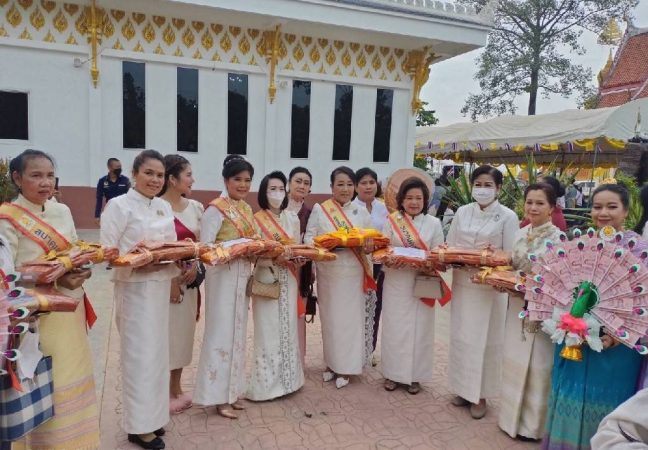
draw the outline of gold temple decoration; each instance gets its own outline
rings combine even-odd
[[[422,102],[419,97],[422,88],[429,78],[430,68],[429,67],[433,60],[439,58],[431,51],[430,47],[425,47],[421,50],[413,50],[408,53],[404,66],[405,71],[409,74],[414,84],[412,88],[412,103],[411,101],[412,114],[416,114],[422,107]]]
[[[601,85],[601,84],[608,75],[614,62],[612,53],[612,49],[610,49],[607,61],[605,65],[598,74],[597,77],[599,85]]]
[[[601,45],[617,45],[621,42],[622,34],[618,24],[615,18],[611,17],[608,22],[599,35],[597,42]]]
[[[99,76],[99,71],[97,62],[98,52],[98,47],[101,42],[102,36],[103,25],[102,21],[104,16],[104,11],[96,7],[96,0],[92,0],[91,6],[86,7],[85,15],[87,19],[86,30],[88,37],[88,42],[91,47],[91,56],[90,73],[94,87],[97,87]]]
[[[274,31],[263,31],[263,53],[270,68],[269,79],[268,95],[270,103],[273,103],[276,95],[276,82],[275,78],[277,62],[278,62],[280,54],[281,25],[277,25]]]

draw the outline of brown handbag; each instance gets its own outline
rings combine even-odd
[[[280,287],[279,280],[272,267],[268,267],[268,268],[274,277],[274,281],[270,283],[259,281],[257,277],[257,270],[252,274],[248,280],[246,288],[246,296],[253,296],[271,300],[277,300],[280,296]]]

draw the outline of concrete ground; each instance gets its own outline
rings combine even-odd
[[[452,394],[448,391],[447,378],[449,307],[437,309],[436,327],[435,380],[431,383],[425,383],[421,392],[414,396],[401,389],[390,393],[384,390],[380,364],[367,370],[362,377],[352,377],[350,385],[338,391],[333,383],[324,383],[320,375],[324,369],[319,321],[307,326],[306,384],[300,391],[279,400],[258,403],[246,402],[247,407],[235,421],[218,416],[213,408],[194,407],[182,414],[173,416],[167,426],[166,449],[355,449],[535,449],[539,443],[526,443],[512,439],[497,427],[497,402],[491,402],[487,416],[477,421],[472,419],[467,408],[458,408],[449,404]],[[101,418],[102,448],[106,450],[140,448],[128,443],[126,433],[120,428],[121,406],[121,377],[119,363],[119,336],[113,322],[112,288],[109,271],[100,265],[85,285],[100,318],[90,334],[95,360],[95,370]],[[204,325],[202,319],[197,326],[193,362],[183,375],[183,385],[188,392],[192,389]],[[98,231],[82,231],[81,238],[97,241]],[[248,357],[252,347],[252,319],[251,315],[248,330]]]

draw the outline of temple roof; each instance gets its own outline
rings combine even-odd
[[[639,28],[630,23],[611,64],[610,59],[600,74],[599,93],[601,97],[598,107],[604,107],[617,106],[635,99],[648,97],[648,28]]]

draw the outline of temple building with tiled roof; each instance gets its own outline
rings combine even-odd
[[[598,108],[618,106],[637,99],[648,97],[648,27],[640,28],[629,22],[627,28],[613,58],[611,50],[607,63],[599,74],[599,98]]]

